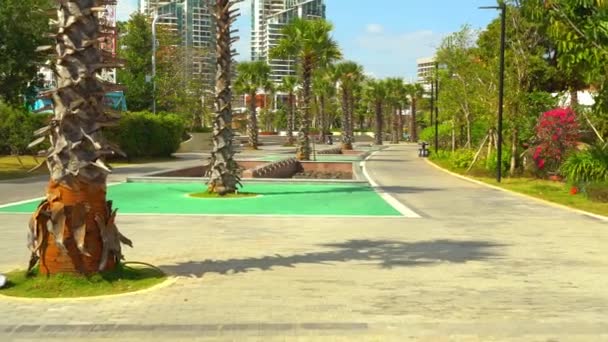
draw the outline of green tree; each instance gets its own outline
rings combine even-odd
[[[211,156],[208,187],[208,191],[222,195],[236,192],[240,180],[237,174],[238,165],[234,159],[234,155],[232,123],[232,108],[231,69],[233,57],[231,50],[232,39],[231,34],[231,24],[235,19],[236,13],[231,9],[235,2],[228,0],[214,0],[213,5],[213,12],[216,19],[215,23],[217,35],[215,52],[217,69],[215,87],[215,105],[216,111],[213,121],[213,141],[214,145]]]
[[[388,89],[386,81],[378,80],[370,80],[366,83],[364,93],[367,100],[373,105],[375,122],[374,130],[375,142],[376,145],[383,145],[383,105],[386,100],[388,92]]]
[[[300,126],[298,138],[297,158],[301,160],[310,160],[311,148],[309,134],[311,123],[311,84],[313,73],[318,67],[326,65],[332,61],[341,58],[341,53],[336,42],[331,38],[330,33],[333,27],[331,23],[321,19],[311,20],[296,19],[288,25],[284,27],[283,32],[284,36],[280,40],[277,46],[271,50],[271,58],[294,58],[298,61],[301,73],[302,95],[302,115],[300,115]]]
[[[363,70],[363,66],[351,61],[344,61],[335,65],[333,73],[336,80],[340,88],[343,118],[342,122],[342,149],[349,150],[353,149],[352,145],[354,141],[353,127],[355,103],[355,99],[354,95],[355,89],[364,80]]]
[[[143,14],[137,13],[132,15],[126,25],[126,32],[120,32],[120,36],[118,44],[120,48],[118,54],[126,63],[125,68],[118,71],[117,76],[118,83],[122,84],[126,87],[125,94],[127,104],[130,110],[137,111],[150,110],[152,105],[153,93],[152,85],[146,78],[152,74],[151,56],[152,50],[152,40],[151,23],[148,17]]]
[[[258,128],[256,110],[256,94],[258,90],[268,88],[270,74],[271,70],[269,65],[264,61],[255,61],[253,62],[241,62],[237,67],[237,73],[238,75],[235,81],[235,89],[237,92],[249,95],[250,100],[249,107],[249,115],[247,128],[249,148],[254,149],[258,149]]]
[[[49,32],[48,18],[46,11],[51,8],[50,0],[3,0],[0,5],[0,98],[13,104],[22,104],[21,96],[25,93],[28,83],[36,77],[39,66],[44,62],[43,55],[36,51],[39,46],[50,43],[45,37],[45,33]]]
[[[279,87],[279,90],[286,93],[287,95],[287,144],[291,146],[294,142],[293,132],[295,124],[295,93],[298,86],[298,78],[291,76],[287,76],[283,78]]]
[[[407,84],[405,90],[408,95],[410,99],[411,111],[410,123],[409,128],[410,139],[413,143],[418,141],[418,131],[417,112],[417,108],[418,100],[422,98],[425,92],[425,91],[421,84],[415,83]]]
[[[118,66],[111,59],[105,58],[98,44],[90,44],[107,33],[101,25],[94,10],[95,2],[88,0],[72,0],[58,4],[57,38],[54,51],[62,62],[54,65],[54,71],[58,79],[58,88],[53,91],[54,117],[49,125],[35,132],[40,138],[33,142],[32,147],[48,138],[51,144],[45,157],[50,173],[50,180],[46,190],[46,197],[38,206],[30,222],[29,247],[32,252],[30,268],[40,259],[40,272],[44,274],[67,273],[89,274],[114,268],[117,262],[122,258],[121,243],[131,245],[131,241],[120,234],[116,226],[116,210],[112,209],[111,201],[106,201],[106,182],[110,169],[104,162],[105,157],[121,151],[103,137],[102,128],[118,123],[119,116],[106,110],[103,105],[103,85],[97,76],[101,68]]]

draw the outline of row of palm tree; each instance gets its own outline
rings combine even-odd
[[[409,130],[412,142],[417,140],[416,114],[417,100],[423,96],[424,90],[419,84],[406,84],[401,78],[391,78],[384,80],[374,80],[366,77],[362,66],[356,62],[342,60],[342,55],[337,44],[331,37],[332,25],[324,20],[313,20],[297,19],[283,29],[284,36],[270,53],[270,58],[289,58],[298,61],[298,77],[289,76],[284,78],[278,89],[287,94],[287,144],[291,145],[295,142],[292,133],[297,120],[298,133],[297,158],[301,160],[309,160],[311,153],[310,135],[313,107],[316,114],[314,119],[315,127],[319,129],[323,140],[328,132],[331,119],[328,113],[328,104],[333,100],[337,101],[341,106],[342,149],[349,150],[353,149],[355,109],[362,105],[370,107],[370,111],[376,111],[376,143],[382,143],[383,122],[382,113],[387,113],[391,132],[391,143],[397,143],[403,140],[402,134],[404,125],[402,114],[407,105],[411,105],[412,113]],[[239,63],[235,88],[237,92],[248,95],[251,100],[249,104],[248,134],[250,148],[256,149],[258,145],[255,94],[260,89],[270,89],[270,67],[263,61]],[[297,93],[299,101],[295,107],[293,99]]]

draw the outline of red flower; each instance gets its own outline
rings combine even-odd
[[[574,186],[572,186],[569,192],[571,196],[572,195],[576,195],[578,192],[578,188]]]
[[[539,159],[537,163],[537,165],[539,169],[543,169],[545,165],[545,160],[543,159]]]

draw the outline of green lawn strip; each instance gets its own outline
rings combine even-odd
[[[172,157],[143,157],[141,158],[136,158],[129,161],[125,160],[121,160],[111,161],[107,162],[113,167],[121,167],[133,165],[137,165],[149,163],[153,163],[170,162],[179,160],[178,158]]]
[[[166,277],[161,271],[150,267],[131,267],[127,265],[121,265],[115,270],[101,273],[89,277],[65,274],[55,275],[49,277],[35,274],[29,278],[24,271],[14,271],[6,274],[8,281],[7,286],[0,290],[0,294],[8,296],[34,298],[65,298],[86,297],[127,293],[151,287],[164,281]]]
[[[21,161],[23,162],[23,166],[19,163],[18,159],[14,156],[0,156],[0,180],[5,180],[21,178],[47,174],[49,173],[45,165],[32,173],[27,172],[36,166],[41,162],[44,161],[44,158],[37,158],[38,164],[32,156],[20,156]]]
[[[601,215],[608,216],[608,203],[604,203],[594,202],[588,199],[585,195],[580,193],[572,196],[569,192],[570,188],[567,184],[547,180],[521,177],[507,178],[503,178],[501,183],[496,182],[495,178],[483,176],[473,176],[466,174],[466,170],[455,168],[448,162],[443,160],[431,160],[436,164],[451,171],[485,183],[493,185],[555,203]]]
[[[402,216],[399,212],[387,203],[369,186],[361,184],[325,184],[245,183],[243,191],[258,194],[258,197],[222,199],[208,198],[195,198],[188,196],[193,193],[203,192],[207,189],[203,184],[193,183],[123,183],[108,188],[108,198],[113,200],[120,213],[143,214],[197,214],[220,215],[297,215],[380,216]],[[23,204],[1,208],[0,212],[30,213],[36,208],[37,200]]]

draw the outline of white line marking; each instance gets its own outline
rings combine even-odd
[[[47,197],[41,197],[33,198],[31,199],[18,201],[9,203],[3,204],[0,205],[0,209],[4,208],[18,205],[25,204],[36,201],[40,201],[46,198]],[[112,183],[108,183],[106,186],[108,187],[124,183],[125,182],[116,182]]]
[[[364,175],[372,186],[378,195],[386,201],[390,205],[396,210],[404,216],[408,218],[421,218],[421,216],[416,213],[412,210],[404,205],[395,198],[389,194],[383,191],[378,191],[382,188],[371,177],[367,171],[366,162],[375,154],[382,150],[379,150],[372,153],[365,158],[360,164]]]

